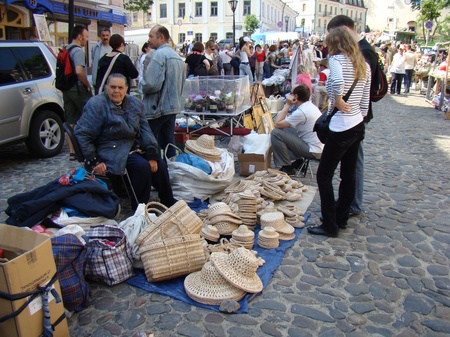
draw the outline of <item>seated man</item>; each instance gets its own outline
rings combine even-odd
[[[313,88],[312,100],[314,104],[318,107],[320,111],[324,111],[328,106],[328,97],[326,89],[326,82],[330,74],[330,71],[327,58],[320,61],[318,70],[319,72],[319,77],[317,85],[314,85]]]
[[[275,163],[281,167],[280,171],[284,172],[290,175],[295,175],[295,169],[301,168],[304,158],[316,159],[320,159],[324,144],[320,142],[316,134],[313,130],[315,122],[321,115],[317,107],[310,101],[310,91],[307,85],[301,84],[292,89],[291,94],[287,95],[285,107],[278,114],[275,123],[275,128],[271,133],[271,142]],[[292,114],[288,115],[288,110],[294,105],[296,108]],[[290,152],[297,159],[293,164],[291,161]]]
[[[152,185],[158,190],[161,203],[169,207],[175,203],[172,192],[166,163],[159,158],[157,142],[144,115],[142,102],[138,99],[126,94],[128,89],[126,78],[121,74],[110,74],[107,81],[105,92],[90,99],[85,106],[81,117],[77,123],[74,132],[85,158],[85,167],[88,172],[92,170],[97,174],[103,175],[107,174],[113,177],[120,176],[126,167],[139,203],[148,203]],[[133,196],[131,203],[133,209],[138,208]]]

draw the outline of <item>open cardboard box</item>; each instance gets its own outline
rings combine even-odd
[[[50,237],[33,231],[8,225],[0,224],[0,249],[4,250],[3,257],[7,259],[0,262],[0,292],[15,295],[36,290],[38,286],[44,286],[52,279],[56,272],[56,268],[53,256]],[[41,296],[36,296],[20,314],[0,324],[0,336],[17,337],[37,337],[43,335],[43,313]],[[62,319],[55,327],[53,334],[56,337],[69,336],[67,321],[64,317],[64,309],[59,281],[57,279],[53,286],[61,299],[58,304],[50,291],[49,298],[49,308],[51,325],[56,324],[57,319]],[[0,297],[0,319],[18,310],[28,300],[25,298],[11,301]]]
[[[261,154],[249,153],[238,154],[239,170],[239,176],[248,176],[258,171],[265,170],[271,167],[271,158],[272,152],[270,147],[265,154]]]

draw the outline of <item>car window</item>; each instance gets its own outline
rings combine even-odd
[[[19,82],[21,82],[24,80],[22,72],[20,66],[12,52],[10,48],[0,48],[0,86],[3,85]]]
[[[27,76],[30,79],[36,79],[48,77],[51,73],[50,67],[41,51],[38,47],[18,47],[13,49],[17,57],[21,60],[23,65],[24,65]]]

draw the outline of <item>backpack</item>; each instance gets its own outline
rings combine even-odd
[[[375,54],[377,59],[377,63],[375,68],[372,72],[372,77],[370,93],[370,102],[377,102],[383,98],[387,94],[388,88],[388,84],[385,72],[384,71],[384,67],[378,54],[369,46],[367,47],[363,46],[360,50],[370,50]]]
[[[75,67],[72,60],[70,59],[70,55],[69,53],[71,49],[79,46],[73,45],[68,48],[65,47],[61,48],[58,54],[56,64],[56,68],[55,87],[62,91],[66,91],[73,87],[74,85],[78,83],[78,77],[75,72]]]
[[[207,73],[209,77],[210,76],[215,76],[219,75],[217,63],[218,63],[218,56],[214,56],[214,61],[208,60],[210,64],[210,68]]]

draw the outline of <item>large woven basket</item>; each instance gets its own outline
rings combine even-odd
[[[181,200],[169,208],[157,202],[149,202],[146,206],[146,212],[145,212],[148,225],[140,234],[137,238],[135,242],[138,246],[153,242],[162,238],[161,227],[164,226],[164,230],[167,237],[183,236],[189,234],[199,234],[203,224],[202,220],[197,215],[194,211],[192,211],[185,201]],[[153,211],[160,215],[153,221],[150,220],[148,213]],[[161,211],[162,208],[165,212]]]
[[[150,242],[140,247],[140,251],[141,259],[143,263],[147,279],[150,282],[162,281],[186,275],[201,269],[207,258],[201,242],[201,237],[197,234],[189,234],[187,235],[164,238],[160,241]],[[165,232],[161,233],[165,237]]]

